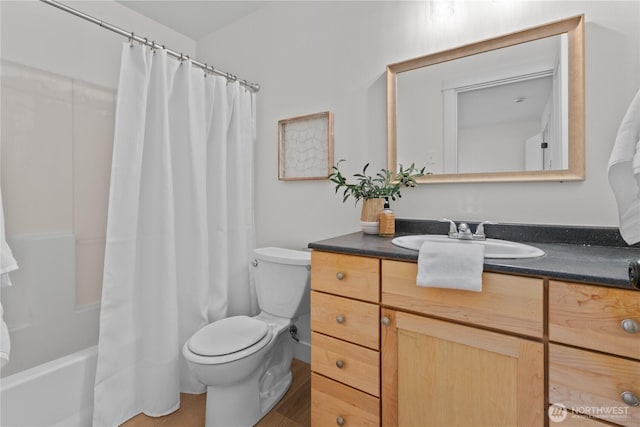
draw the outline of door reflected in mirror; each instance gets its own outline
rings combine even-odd
[[[398,165],[425,164],[432,174],[422,178],[422,182],[555,180],[584,179],[584,80],[582,16],[569,19],[388,66],[388,168],[397,170]]]

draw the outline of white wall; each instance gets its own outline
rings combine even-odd
[[[4,376],[97,343],[99,301],[101,292],[116,90],[118,81],[121,48],[125,38],[38,1],[0,1],[1,130],[0,172],[8,238],[20,266],[16,273],[12,273],[13,287],[2,290],[2,301],[13,344],[10,363],[1,371]],[[65,2],[74,8],[125,29],[130,29],[190,55],[195,54],[195,42],[112,1]]]
[[[253,14],[197,42],[198,58],[263,85],[258,97],[258,132],[256,178],[257,241],[259,245],[278,245],[295,248],[304,247],[308,242],[358,230],[359,209],[350,202],[343,204],[328,181],[281,182],[277,180],[277,120],[327,110],[335,113],[335,159],[346,158],[347,172],[356,172],[368,161],[377,169],[386,166],[386,106],[385,68],[387,64],[584,13],[586,20],[586,181],[580,182],[462,184],[443,184],[423,186],[406,192],[393,207],[398,217],[435,218],[444,216],[459,220],[493,220],[509,222],[611,226],[617,224],[616,204],[607,182],[606,166],[620,120],[640,84],[640,1],[491,1],[455,2],[455,16],[434,18],[428,11],[429,2],[283,2],[261,8]]]

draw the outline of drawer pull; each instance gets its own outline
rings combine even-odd
[[[337,280],[343,280],[345,276],[345,273],[343,272],[337,272],[336,276]]]
[[[344,426],[345,422],[345,419],[343,417],[339,416],[336,419],[336,424],[341,427]]]
[[[389,318],[385,316],[381,318],[381,321],[382,325],[386,326],[390,326],[391,322]]]
[[[628,333],[633,334],[637,334],[640,330],[640,324],[634,319],[623,319],[620,324],[623,330]]]
[[[342,369],[344,366],[344,362],[341,360],[337,360],[336,362],[336,366],[338,369]]]
[[[622,393],[621,392],[621,397],[624,403],[632,407],[636,407],[640,406],[640,398],[632,392],[626,391]]]
[[[343,315],[339,315],[336,317],[336,321],[339,325],[340,324],[344,323],[345,319]]]

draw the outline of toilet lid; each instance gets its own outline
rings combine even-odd
[[[189,341],[188,347],[194,353],[203,356],[220,356],[237,352],[247,348],[253,345],[262,339],[268,333],[268,327],[265,322],[246,316],[235,316],[219,320],[208,325],[196,332]]]

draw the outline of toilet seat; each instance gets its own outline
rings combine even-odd
[[[198,356],[209,359],[209,363],[223,363],[244,357],[257,351],[263,347],[270,341],[269,326],[264,321],[246,316],[233,316],[212,323],[204,327],[194,334],[187,343],[188,350]]]

